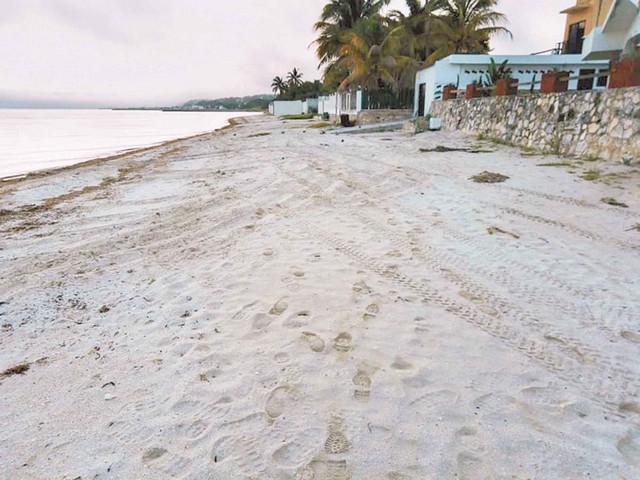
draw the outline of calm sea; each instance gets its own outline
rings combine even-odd
[[[84,110],[0,109],[0,178],[24,174],[30,172],[64,166],[137,148],[158,144],[169,140],[212,131],[225,126],[230,118],[254,114],[235,112],[188,112]]]

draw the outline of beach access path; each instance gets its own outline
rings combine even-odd
[[[15,479],[446,479],[640,478],[640,172],[637,166],[537,155],[453,132],[336,134],[308,122],[256,117],[238,121],[234,128],[0,185],[0,477]],[[485,171],[510,177],[501,183],[476,183],[470,177]]]

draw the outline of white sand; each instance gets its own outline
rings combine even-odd
[[[0,477],[10,479],[454,479],[640,479],[640,232],[629,228],[640,222],[640,174],[631,167],[609,165],[607,170],[634,173],[609,185],[579,179],[580,171],[604,166],[589,162],[574,168],[535,166],[563,158],[522,156],[518,149],[485,144],[493,153],[423,153],[418,148],[473,145],[477,140],[454,133],[335,135],[301,127],[309,124],[256,118],[231,130],[0,187],[1,209],[13,211],[57,197],[41,210],[0,218],[0,371],[27,362],[30,370],[0,379]],[[503,184],[477,184],[468,178],[486,169],[512,177]],[[602,196],[628,203],[628,209],[602,204]],[[59,198],[117,175],[101,187]]]

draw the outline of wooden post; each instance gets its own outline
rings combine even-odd
[[[568,72],[547,72],[542,74],[541,85],[541,93],[551,93],[566,92],[568,89],[568,80],[565,79],[569,76]]]
[[[497,80],[495,86],[495,95],[498,96],[517,95],[517,92],[519,80],[510,78],[503,78]]]
[[[636,86],[640,86],[640,58],[636,59],[627,59],[610,62],[610,72],[608,88],[622,88]]]

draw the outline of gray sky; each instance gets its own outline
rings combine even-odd
[[[295,66],[302,71],[304,80],[320,79],[313,46],[309,46],[315,37],[312,27],[327,0],[0,0],[0,106],[12,105],[14,100],[84,103],[114,106],[145,106],[178,104],[193,98],[214,98],[270,92],[271,81],[275,75],[283,76]],[[563,37],[564,17],[558,11],[574,4],[574,0],[539,0],[532,2],[517,0],[501,0],[497,9],[507,15],[514,40],[496,39],[491,43],[495,53],[529,53],[553,47]],[[393,0],[391,6],[403,10],[403,0]]]

